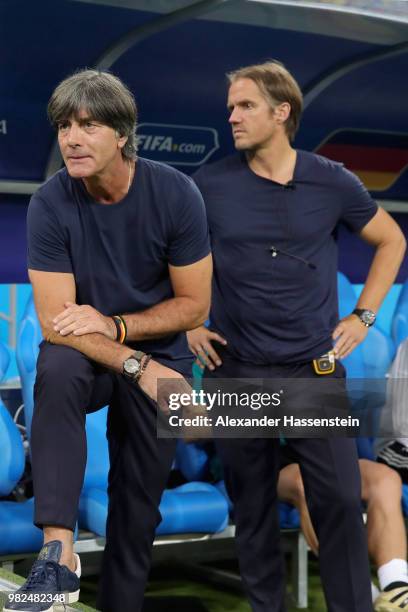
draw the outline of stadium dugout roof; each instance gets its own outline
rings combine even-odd
[[[57,82],[75,70],[86,66],[110,69],[124,79],[135,93],[140,107],[140,154],[173,164],[188,173],[204,161],[218,159],[233,150],[225,113],[225,72],[239,66],[273,57],[282,60],[298,79],[305,95],[305,114],[295,145],[343,160],[348,167],[359,174],[373,194],[391,208],[408,210],[408,119],[408,2],[404,0],[339,0],[330,2],[278,0],[139,0],[44,0],[30,2],[0,2],[1,47],[0,174],[0,193],[29,195],[62,164],[54,135],[47,123],[45,108],[50,93]]]
[[[408,232],[408,151],[408,2],[404,0],[339,0],[335,2],[270,0],[37,0],[33,2],[0,0],[0,245],[0,282],[26,282],[26,256],[25,217],[30,194],[62,165],[56,139],[46,117],[47,100],[58,82],[79,68],[94,67],[113,70],[134,91],[139,109],[139,155],[174,165],[184,172],[192,173],[200,164],[217,160],[234,150],[227,118],[225,73],[238,67],[276,57],[296,76],[304,92],[305,112],[294,146],[339,160],[359,175],[373,195],[383,206],[394,212],[404,231]],[[340,266],[356,282],[362,282],[369,255],[340,233],[339,238],[341,256],[351,259]],[[406,269],[400,271],[400,278],[406,277]]]

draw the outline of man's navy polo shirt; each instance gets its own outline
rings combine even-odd
[[[353,232],[359,232],[375,215],[377,206],[359,179],[340,164],[308,152],[298,151],[293,181],[285,186],[257,175],[249,168],[244,155],[237,154],[200,169],[193,177],[203,196],[206,205],[214,260],[214,275],[211,326],[227,339],[229,352],[238,359],[258,364],[270,364],[304,362],[317,357],[333,347],[331,336],[338,321],[337,274],[338,257],[335,231],[339,222],[344,222]],[[272,257],[271,247],[278,252]]]
[[[86,190],[81,180],[71,178],[64,168],[42,186],[31,199],[28,212],[28,267],[35,270],[72,273],[75,279],[77,304],[91,304],[104,315],[137,313],[174,296],[170,280],[168,265],[183,266],[196,262],[209,254],[208,228],[203,200],[196,186],[190,178],[168,166],[138,157],[135,177],[127,195],[118,203],[106,205],[95,202]],[[127,343],[133,347],[153,354],[156,359],[186,374],[191,375],[191,354],[188,349],[185,333],[177,333],[156,340]]]

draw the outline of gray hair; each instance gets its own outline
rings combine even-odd
[[[59,124],[73,116],[77,118],[81,110],[86,110],[91,118],[114,129],[122,137],[126,135],[128,139],[122,150],[123,157],[132,160],[136,158],[137,148],[137,142],[135,133],[137,121],[137,109],[133,94],[119,78],[108,72],[88,69],[77,72],[62,81],[55,89],[48,103],[48,116],[53,127],[57,128]]]

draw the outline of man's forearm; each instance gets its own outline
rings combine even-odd
[[[51,343],[72,347],[85,355],[90,359],[104,366],[117,372],[122,372],[123,361],[132,354],[133,350],[110,339],[99,333],[93,333],[81,336],[75,336],[71,334],[64,336],[52,330],[43,330],[44,339]]]
[[[378,246],[375,253],[364,288],[358,300],[357,307],[370,309],[377,313],[386,295],[394,282],[397,275],[405,252],[405,244],[404,239]]]
[[[132,341],[153,339],[163,337],[174,333],[193,329],[203,324],[208,316],[208,310],[191,298],[187,297],[174,297],[139,313],[130,314],[122,313],[118,313],[124,318],[127,329],[127,339]]]

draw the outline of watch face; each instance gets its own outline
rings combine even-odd
[[[133,375],[137,373],[139,371],[140,367],[140,363],[136,359],[132,357],[124,361],[124,371],[128,374]]]
[[[376,318],[376,317],[375,313],[369,310],[365,310],[361,315],[361,320],[367,325],[371,325],[375,322]]]

